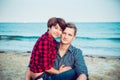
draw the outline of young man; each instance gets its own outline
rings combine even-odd
[[[56,59],[54,63],[54,67],[55,69],[60,71],[60,73],[59,74],[55,74],[49,73],[48,75],[48,72],[44,72],[44,76],[43,79],[46,80],[87,80],[88,78],[88,72],[84,59],[82,55],[82,51],[80,49],[76,48],[75,47],[71,45],[71,42],[75,39],[76,35],[77,29],[75,25],[71,23],[67,23],[66,26],[65,30],[63,31],[61,36],[61,40],[57,47],[58,47],[58,52],[56,56]]]
[[[61,39],[60,43],[58,47],[58,51],[55,62],[54,63],[54,67],[55,69],[59,69],[62,65],[65,69],[65,67],[69,67],[73,68],[70,70],[64,69],[62,70],[66,71],[60,74],[56,75],[53,76],[54,80],[87,80],[88,78],[88,72],[87,67],[84,60],[82,53],[83,52],[79,49],[71,45],[72,41],[75,39],[76,35],[77,29],[75,25],[71,23],[67,23],[64,31],[62,32]]]

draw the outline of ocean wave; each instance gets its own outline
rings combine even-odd
[[[120,38],[119,37],[111,38],[113,37],[109,38],[107,38],[103,37],[105,38],[97,37],[99,38],[92,37],[94,38],[90,37],[76,37],[77,39],[88,40],[115,40],[116,42],[116,40],[120,41]]]
[[[40,36],[25,36],[13,35],[0,35],[0,40],[34,40],[38,38]]]
[[[108,46],[110,47],[98,46],[81,46],[81,48],[89,49],[93,49],[91,50],[96,49],[109,50],[115,50],[118,51],[116,50],[120,51],[120,47],[116,47]]]
[[[39,36],[28,36],[14,35],[0,35],[0,40],[35,40],[39,38]],[[105,38],[97,37],[98,38],[92,37],[82,37],[78,36],[77,35],[76,40],[82,39],[80,40],[107,40],[120,41],[120,37],[119,37],[111,38],[113,37],[109,38],[107,38],[103,37]],[[56,38],[59,39],[61,37]]]

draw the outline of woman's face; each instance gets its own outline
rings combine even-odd
[[[56,38],[62,34],[62,30],[60,26],[58,25],[60,24],[55,24],[57,25],[53,26],[50,28],[49,29],[48,33],[54,38]]]

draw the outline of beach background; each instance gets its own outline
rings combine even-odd
[[[82,49],[84,55],[91,55],[108,56],[119,56],[120,58],[120,22],[87,22],[89,23],[86,22],[82,23],[75,23],[76,26],[78,31],[77,30],[77,35],[75,40],[74,40],[72,44],[78,48]],[[47,31],[47,23],[0,23],[0,51],[12,51],[27,52],[27,51],[31,52],[34,45],[36,41],[41,35]],[[55,39],[59,41],[59,38]]]
[[[120,0],[0,0],[0,80],[24,80],[24,77],[26,69],[29,63],[31,52],[36,41],[41,35],[47,31],[47,24],[46,24],[49,18],[54,17],[59,17],[65,19],[66,22],[73,22],[77,26],[77,30],[78,30],[76,38],[72,43],[75,47],[80,48],[83,52],[83,53],[88,69],[90,80],[120,80]],[[55,39],[59,41],[60,38]]]
[[[76,22],[75,25],[77,26],[77,30],[78,30],[76,38],[73,42],[72,44],[76,47],[81,49],[83,52],[84,57],[88,68],[90,79],[91,80],[120,80],[120,35],[120,22]],[[32,49],[36,41],[43,33],[47,31],[47,24],[45,23],[12,23],[1,22],[0,25],[0,80],[22,80],[24,79],[24,75],[28,64],[29,64],[29,60]],[[59,41],[59,37],[55,40]]]

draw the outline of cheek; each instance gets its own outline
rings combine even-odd
[[[57,31],[54,29],[52,29],[52,33],[56,33]]]
[[[59,34],[62,35],[62,32],[60,30]]]
[[[72,37],[69,37],[69,41],[72,41]]]
[[[71,41],[75,40],[73,39],[75,38],[71,38]]]

